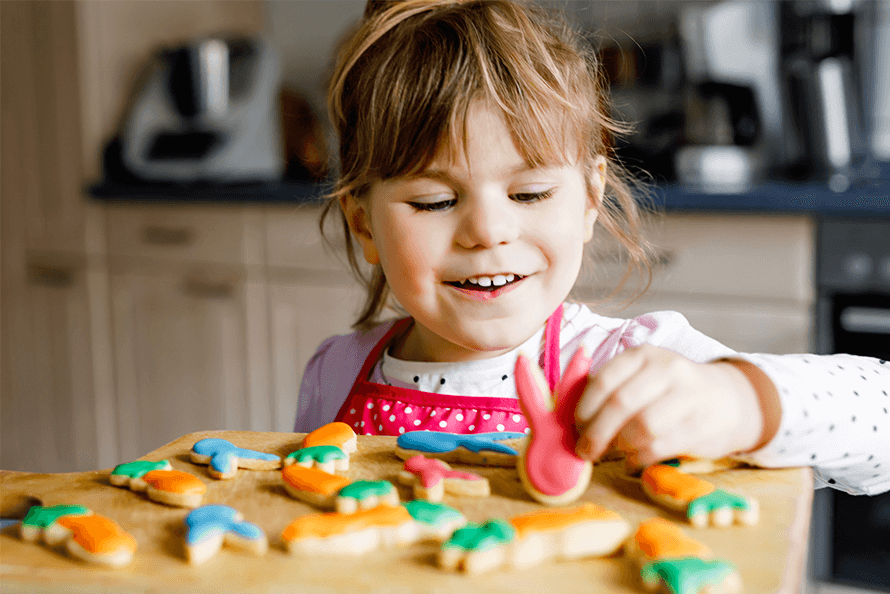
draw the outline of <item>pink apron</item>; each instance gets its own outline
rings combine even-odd
[[[439,394],[375,383],[368,381],[372,371],[392,339],[409,328],[413,321],[410,317],[397,321],[371,351],[355,381],[349,395],[336,416],[336,420],[347,423],[359,434],[396,436],[409,431],[426,430],[455,433],[526,432],[528,425],[520,410],[518,399],[508,398]],[[548,319],[545,329],[545,340],[541,366],[552,391],[558,382],[560,374],[560,355],[559,336],[562,318],[562,305]]]

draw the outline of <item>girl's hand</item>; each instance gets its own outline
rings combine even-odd
[[[645,466],[680,455],[717,459],[733,453],[750,451],[766,443],[772,437],[778,425],[777,411],[778,399],[771,381],[754,366],[744,361],[723,361],[704,364],[694,362],[674,352],[650,345],[642,345],[621,353],[590,377],[575,412],[579,433],[577,452],[580,457],[592,460],[599,458],[611,444],[626,452],[637,465]]]

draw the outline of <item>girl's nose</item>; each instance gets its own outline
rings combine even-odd
[[[505,196],[486,196],[467,199],[464,204],[465,212],[457,231],[456,240],[458,244],[465,249],[488,248],[514,241],[519,237],[519,223],[509,198]]]

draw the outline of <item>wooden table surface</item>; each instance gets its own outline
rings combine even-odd
[[[0,592],[149,592],[158,593],[235,592],[370,593],[535,593],[642,592],[635,569],[625,557],[547,563],[524,571],[501,570],[475,577],[442,571],[435,564],[437,545],[429,543],[377,552],[354,558],[289,555],[280,538],[282,530],[298,516],[319,511],[288,496],[278,471],[239,470],[234,480],[212,480],[205,467],[189,462],[188,452],[193,442],[206,437],[221,437],[239,446],[285,456],[299,447],[303,434],[217,431],[189,434],[141,458],[148,460],[170,459],[173,467],[199,476],[209,486],[204,502],[230,505],[266,531],[271,548],[260,558],[225,547],[203,566],[191,567],[185,560],[182,540],[187,509],[163,506],[137,493],[108,484],[109,470],[59,474],[38,474],[0,471],[0,515],[21,514],[32,497],[49,506],[62,503],[81,504],[114,520],[135,537],[139,547],[131,565],[113,570],[83,563],[44,545],[20,541],[16,524],[0,531]],[[746,594],[796,593],[803,572],[813,484],[810,468],[774,470],[738,469],[707,476],[716,486],[758,498],[761,505],[761,521],[756,527],[694,529],[679,518],[648,503],[639,485],[622,478],[620,461],[596,465],[593,478],[581,501],[591,501],[616,511],[633,524],[656,515],[677,521],[690,535],[710,546],[718,557],[734,562],[742,576]],[[506,517],[543,508],[524,493],[516,470],[475,467],[471,470],[490,478],[492,494],[489,498],[458,498],[446,495],[445,502],[461,510],[470,521],[478,522],[495,517]],[[347,475],[354,479],[385,479],[395,482],[402,463],[394,454],[395,437],[359,437],[359,453],[353,454]],[[412,499],[409,488],[398,486],[403,502]]]

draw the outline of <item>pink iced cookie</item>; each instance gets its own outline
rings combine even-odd
[[[522,355],[518,358],[515,369],[516,383],[521,408],[531,428],[529,440],[521,452],[517,467],[525,490],[536,500],[548,505],[563,505],[575,501],[587,488],[592,472],[592,463],[575,456],[576,435],[574,425],[574,410],[585,388],[591,361],[580,348],[574,355],[558,385],[552,399],[549,389],[539,368]]]
[[[415,498],[424,499],[435,502],[442,501],[445,491],[453,495],[482,497],[490,495],[490,487],[488,479],[472,473],[452,470],[450,466],[444,461],[432,458],[427,458],[421,454],[410,457],[404,464],[404,470],[400,472],[399,478],[402,483],[413,487]]]

